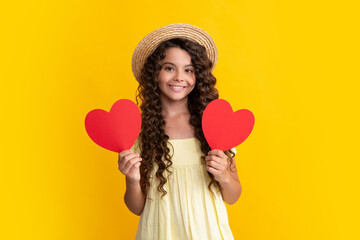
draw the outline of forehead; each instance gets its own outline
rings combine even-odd
[[[169,61],[182,62],[191,63],[191,57],[188,52],[180,48],[177,48],[173,47],[165,50],[165,59],[164,57],[163,61]]]

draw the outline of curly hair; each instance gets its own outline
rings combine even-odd
[[[197,43],[187,39],[181,38],[173,38],[162,42],[147,59],[142,69],[136,96],[136,101],[139,106],[139,98],[141,102],[140,106],[142,118],[142,124],[141,131],[138,138],[138,142],[140,149],[140,153],[143,160],[140,166],[140,171],[141,177],[140,184],[142,192],[146,196],[150,187],[150,183],[149,179],[155,163],[159,166],[155,175],[160,181],[157,188],[159,192],[163,192],[162,197],[168,194],[163,187],[167,180],[162,173],[166,170],[170,174],[172,173],[170,169],[172,163],[170,154],[170,150],[167,145],[169,137],[164,131],[165,121],[162,115],[162,107],[160,99],[160,90],[157,83],[158,81],[157,77],[162,67],[160,63],[165,57],[165,51],[169,48],[179,48],[185,50],[190,55],[196,78],[195,87],[188,96],[188,108],[190,115],[190,124],[195,128],[195,137],[201,142],[201,150],[204,155],[201,160],[202,164],[205,164],[205,157],[211,149],[205,138],[202,130],[201,121],[203,113],[205,108],[210,102],[219,97],[218,91],[215,87],[216,79],[211,72],[212,67],[212,63],[207,57],[205,47]],[[211,192],[211,185],[214,184],[220,191],[220,184],[209,171],[208,173],[211,180],[208,187]],[[224,153],[228,156],[228,160],[232,167],[234,154],[230,149]]]

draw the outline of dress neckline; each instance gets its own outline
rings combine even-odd
[[[168,141],[182,141],[195,139],[195,137],[190,137],[192,138],[177,139],[168,139]]]

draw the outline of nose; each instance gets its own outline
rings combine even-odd
[[[184,76],[182,72],[181,71],[177,71],[174,77],[174,80],[177,81],[184,81]]]

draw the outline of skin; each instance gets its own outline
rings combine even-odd
[[[126,179],[126,191],[124,197],[124,201],[130,211],[136,215],[140,216],[142,212],[143,208],[145,204],[145,198],[141,190],[140,183],[140,173],[139,168],[142,159],[140,157],[138,153],[134,153],[130,150],[125,150],[119,153],[118,160],[118,169],[125,175]]]
[[[161,91],[160,98],[162,105],[162,115],[166,123],[165,132],[171,139],[182,139],[195,137],[194,130],[189,121],[190,115],[187,107],[188,95],[194,88],[196,79],[190,56],[186,51],[179,48],[168,48],[165,53],[165,57],[161,62],[162,68],[158,76],[158,85]],[[223,200],[229,204],[235,203],[241,195],[241,187],[235,165],[230,169],[228,158],[222,150],[211,150],[206,157],[206,169],[213,174],[216,180],[220,183]],[[140,184],[140,173],[139,168],[142,159],[138,154],[134,153],[129,149],[119,153],[119,170],[126,176],[126,190],[124,198],[126,204],[130,211],[137,215],[141,215],[143,209],[145,204],[145,199],[141,191]],[[174,89],[174,87],[181,87],[181,89]]]
[[[161,61],[162,67],[158,77],[158,84],[161,91],[160,97],[162,105],[162,115],[166,123],[165,132],[169,137],[171,139],[181,139],[194,137],[194,130],[189,121],[190,117],[190,114],[187,107],[188,99],[188,95],[194,88],[196,80],[194,69],[191,63],[191,57],[186,51],[179,48],[168,48],[165,53],[166,57]],[[170,86],[181,86],[185,88],[181,92],[175,91]]]
[[[235,158],[233,158],[233,165],[231,166],[228,158],[223,151],[215,149],[216,150],[211,150],[205,158],[206,162],[206,170],[213,174],[215,178],[220,184],[222,196],[224,201],[229,204],[234,204],[239,198],[241,194],[242,188],[238,176],[235,162]]]

